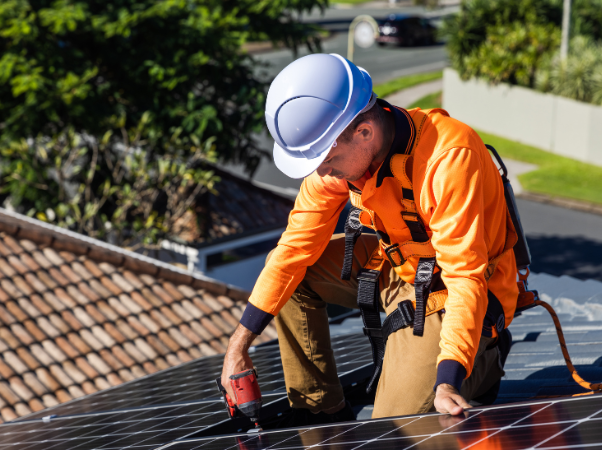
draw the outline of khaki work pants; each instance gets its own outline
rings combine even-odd
[[[357,308],[357,271],[363,267],[379,243],[374,235],[362,234],[355,245],[352,275],[349,281],[340,280],[340,275],[344,254],[344,235],[334,235],[320,259],[308,269],[304,279],[275,319],[278,334],[287,392],[292,407],[308,409],[315,413],[321,412],[332,413],[341,408],[345,401],[342,387],[339,381],[331,344],[326,304],[331,303],[351,308]],[[387,343],[382,372],[376,394],[373,418],[425,413],[433,410],[435,394],[433,390],[436,379],[436,363],[440,350],[439,345],[443,314],[435,313],[426,318],[424,337],[414,337],[412,327],[400,330],[390,336]],[[493,340],[482,337],[472,374],[462,385],[461,394],[468,401],[484,393],[499,380],[504,373],[500,366],[498,348],[485,349]],[[413,285],[403,282],[387,262],[384,267],[379,281],[381,289],[380,299],[382,307],[387,314],[391,313],[400,301],[415,298]]]

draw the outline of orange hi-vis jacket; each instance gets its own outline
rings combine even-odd
[[[310,266],[316,262],[329,242],[341,212],[353,191],[361,191],[361,209],[373,212],[374,217],[363,211],[359,219],[366,225],[372,225],[394,243],[400,244],[406,263],[394,269],[405,282],[413,283],[417,258],[402,245],[411,240],[411,233],[401,215],[406,209],[399,170],[404,170],[412,189],[416,210],[426,228],[446,290],[442,294],[446,297],[427,313],[445,309],[438,362],[437,384],[448,383],[459,388],[463,379],[470,376],[478,348],[488,302],[488,289],[497,297],[504,309],[506,327],[511,323],[516,306],[518,291],[516,280],[517,272],[513,251],[508,248],[508,234],[516,235],[509,221],[501,177],[482,140],[470,127],[452,118],[442,109],[434,109],[427,115],[416,109],[408,111],[381,103],[395,118],[396,135],[389,154],[375,174],[368,174],[350,185],[346,181],[327,176],[322,179],[315,171],[304,180],[289,219],[289,223],[269,261],[259,277],[240,323],[258,335],[288,300]],[[415,142],[411,158],[404,157],[411,142]],[[491,271],[490,262],[496,260],[495,270]]]

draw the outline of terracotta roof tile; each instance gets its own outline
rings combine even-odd
[[[111,279],[105,276],[104,276],[100,278],[100,280],[103,286],[110,291],[110,293],[117,296],[123,292],[121,288],[114,283]]]
[[[133,301],[140,307],[145,311],[149,311],[153,309],[153,305],[147,300],[139,293],[139,292],[135,291],[130,293],[130,296]]]
[[[103,286],[99,281],[95,279],[92,279],[88,282],[92,290],[102,298],[107,298],[111,296],[112,295],[110,291]]]
[[[193,359],[189,354],[189,353],[184,350],[181,350],[177,352],[177,354],[178,358],[183,362],[188,362],[193,360]]]
[[[56,338],[62,334],[57,328],[53,326],[51,322],[45,317],[39,317],[37,320],[37,324],[42,331],[48,336],[52,338]],[[32,329],[37,328],[33,325],[33,321],[31,321],[32,325]],[[70,331],[68,327],[64,332]],[[61,321],[63,324],[65,323]]]
[[[182,319],[176,315],[168,306],[164,306],[160,308],[160,310],[166,318],[167,317],[170,322],[175,325],[180,325],[178,324],[182,323]]]
[[[22,264],[26,267],[28,271],[36,271],[40,269],[41,268],[39,264],[27,253],[23,253],[19,255],[19,258]],[[34,247],[35,249],[35,244],[31,242],[31,243]],[[24,242],[26,241],[22,241],[22,243]]]
[[[33,290],[27,282],[20,276],[16,276],[12,278],[12,279],[19,290],[21,292],[25,294],[26,295],[30,295],[34,292]]]
[[[131,367],[130,370],[135,377],[138,378],[147,375],[147,374],[140,366],[136,365],[135,365]]]
[[[224,308],[222,304],[221,303],[217,301],[217,299],[210,294],[206,293],[204,293],[202,298],[204,303],[208,305],[208,307],[212,309],[214,311],[220,311]]]
[[[224,346],[220,341],[216,340],[212,340],[209,344],[210,344],[212,348],[213,348],[219,353],[223,353],[226,351],[227,347],[228,346]]]
[[[12,368],[3,361],[0,358],[0,377],[4,379],[7,379],[14,375],[15,372],[14,372]]]
[[[34,393],[27,387],[19,377],[13,377],[8,380],[11,388],[13,392],[19,396],[22,400],[29,401],[34,397]]]
[[[164,302],[157,296],[147,287],[145,287],[140,291],[144,298],[150,302],[155,308],[158,308],[164,305]]]
[[[51,356],[38,344],[33,344],[30,348],[31,352],[38,361],[44,366],[48,366],[55,362]]]
[[[203,355],[201,351],[196,347],[192,346],[194,347],[190,347],[187,351],[193,359],[197,359],[202,357]]]
[[[11,421],[17,419],[19,416],[15,413],[13,409],[8,407],[7,407],[0,409],[0,414],[5,422]]]
[[[113,370],[109,366],[98,354],[94,353],[87,354],[88,363],[99,373],[103,375],[109,374]]]
[[[34,286],[38,292],[43,293],[47,289],[54,289],[58,287],[58,285],[51,277],[48,273],[42,270],[36,272],[37,279],[43,284],[38,287]]]
[[[1,289],[0,290],[0,302],[5,302],[9,300],[10,298],[6,292]]]
[[[135,363],[135,362],[132,357],[125,352],[120,346],[114,346],[111,350],[114,356],[126,367],[132,367]]]
[[[132,340],[136,338],[138,336],[134,330],[125,322],[121,319],[120,319],[115,322],[115,324],[120,332],[125,335],[127,339]]]
[[[17,321],[16,319],[7,309],[0,305],[0,321],[5,324],[9,325],[14,323]]]
[[[112,297],[108,299],[108,301],[109,305],[122,317],[127,317],[130,313],[128,309],[116,298]]]
[[[74,358],[80,355],[80,354],[75,347],[68,342],[64,337],[60,337],[55,340],[55,342],[60,350],[70,358]]]
[[[123,269],[122,274],[125,279],[129,283],[136,289],[141,289],[144,287],[144,283],[142,283],[138,276],[129,270],[124,270]]]
[[[82,278],[74,272],[70,266],[71,265],[64,264],[59,267],[59,268],[63,275],[72,283],[77,283],[83,280],[82,279]]]
[[[61,257],[59,255],[55,250],[50,247],[46,247],[42,249],[42,251],[44,255],[53,265],[58,266],[59,266],[64,263],[64,259]]]
[[[56,314],[49,314],[48,317],[52,326],[56,328],[60,333],[61,334],[65,334],[73,330],[72,329],[61,317],[60,317]],[[43,328],[40,322],[37,323]],[[49,333],[45,330],[47,334]],[[42,319],[41,317],[40,320]]]
[[[31,410],[28,406],[23,403],[18,403],[13,406],[14,409],[16,413],[20,416],[24,416],[28,414],[31,414]]]
[[[59,382],[55,378],[46,368],[39,368],[35,372],[39,380],[46,386],[49,391],[54,392],[60,388]],[[50,365],[47,367],[51,367]]]
[[[8,345],[1,339],[0,340],[0,352],[1,352],[5,351],[9,349]]]
[[[57,296],[52,292],[45,292],[44,294],[43,292],[43,297],[47,304],[51,306],[55,311],[59,312],[65,310],[66,308],[65,304],[61,302]]]
[[[87,299],[92,302],[96,302],[102,299],[104,297],[99,296],[99,294],[90,287],[88,283],[82,282],[77,285],[78,288]]]
[[[100,262],[98,265],[99,268],[106,274],[111,274],[116,271],[115,266],[112,265],[112,264],[105,262]]]
[[[96,325],[91,328],[92,334],[106,347],[110,347],[116,344],[115,340],[111,338],[111,337],[103,328],[98,325]]]
[[[95,305],[98,309],[108,320],[113,321],[118,320],[119,316],[106,302],[102,301],[98,301]]]
[[[112,370],[116,371],[122,369],[123,365],[109,350],[105,349],[104,349],[99,352],[104,362],[110,366]]]
[[[127,319],[129,325],[140,335],[145,336],[149,334],[151,332],[134,316],[129,316]]]
[[[9,235],[5,234],[3,237],[4,242],[6,246],[10,249],[12,253],[16,254],[20,254],[24,251],[23,249],[16,239]]]
[[[77,331],[79,331],[82,327],[83,329],[83,325],[75,316],[70,310],[64,310],[61,314],[62,317],[72,330]]]
[[[36,323],[31,320],[27,320],[23,322],[27,331],[32,337],[34,341],[39,341],[43,340],[47,338],[48,334],[41,330]],[[15,324],[12,328],[15,333],[21,340],[23,342],[28,345],[32,342],[26,342],[19,336],[15,330],[16,326]]]
[[[168,330],[168,331],[170,335],[178,344],[179,345],[184,348],[187,348],[193,345],[179,330],[173,327]]]
[[[162,285],[163,289],[174,299],[178,301],[180,301],[184,299],[185,298],[179,290],[170,282],[163,282]]]
[[[82,340],[78,334],[74,333],[69,333],[67,336],[70,343],[82,354],[86,354],[91,351],[91,348]]]
[[[53,266],[52,265],[52,264],[41,251],[32,251],[31,254],[33,258],[42,268],[47,269]]]
[[[46,408],[40,400],[36,398],[32,398],[28,403],[29,408],[34,412],[40,411]]]
[[[148,361],[143,364],[143,366],[144,370],[149,374],[151,374],[156,372],[159,370],[152,362]]]
[[[5,260],[4,259],[0,259],[0,276],[7,277],[5,278],[10,278],[16,275],[17,271]]]
[[[155,336],[151,335],[147,337],[147,341],[152,347],[155,351],[162,355],[167,355],[170,351],[170,349],[159,339]]]
[[[48,288],[40,279],[38,275],[36,274],[30,273],[25,275],[25,279],[29,285],[33,288],[33,290],[39,293],[41,293],[45,292]]]
[[[217,352],[216,350],[205,343],[201,343],[200,345],[199,343],[199,348],[202,354],[208,356],[218,354],[218,350]]]
[[[78,261],[73,261],[75,262],[71,263],[71,267],[75,273],[77,273],[82,279],[87,280],[88,280],[94,277],[94,276],[82,263]]]
[[[153,349],[146,341],[141,338],[139,338],[134,340],[134,342],[137,348],[149,359],[153,359],[157,357],[158,355]]]
[[[92,379],[96,378],[99,374],[89,363],[87,360],[82,357],[78,357],[80,358],[76,358],[75,362],[77,366],[85,375],[88,379]]]
[[[199,297],[195,296],[192,300],[194,305],[201,311],[206,315],[211,315],[214,311],[199,298]]]
[[[16,299],[20,298],[23,295],[11,281],[7,279],[4,279],[0,280],[0,285],[2,288],[11,298]]]
[[[23,380],[32,391],[39,397],[47,393],[48,393],[48,389],[39,381],[38,377],[31,372],[23,374]]]
[[[164,331],[160,331],[158,334],[159,339],[173,352],[174,352],[178,351],[181,347],[180,346],[175,340],[171,338],[169,334]]]
[[[57,288],[53,290],[55,294],[62,304],[69,308],[73,308],[77,306],[78,305],[71,296],[69,296],[67,292],[63,289],[61,288]]]
[[[72,285],[66,287],[66,289],[71,298],[75,300],[77,303],[81,305],[85,305],[89,303],[90,299],[85,295],[76,287]]]
[[[95,386],[100,390],[102,390],[107,389],[111,387],[110,383],[103,377],[97,377],[94,381]]]
[[[159,370],[163,370],[168,368],[171,366],[162,358],[156,358],[154,361],[154,362],[156,366]]]
[[[1,328],[0,329],[0,339],[2,339],[4,343],[6,343],[10,348],[14,349],[18,348],[21,344],[14,334],[8,329],[4,327],[3,327]]]
[[[135,379],[135,377],[129,370],[125,369],[122,369],[118,371],[118,373],[121,379],[125,382],[131,381]]]
[[[4,244],[3,239],[7,236],[6,233],[1,233],[0,235],[2,238],[0,241],[0,254],[2,254],[4,256],[9,256],[13,254],[12,250]]]
[[[63,369],[71,379],[80,384],[87,380],[89,378],[71,361],[65,361],[62,365]]]
[[[164,302],[169,305],[170,304],[174,301],[174,297],[173,299],[162,287],[155,283],[152,287],[152,291]]]
[[[94,393],[98,391],[97,389],[92,382],[88,381],[87,381],[82,384],[82,388],[85,393],[86,394],[90,394]]]
[[[62,258],[68,263],[72,263],[76,258],[74,254],[70,252],[62,250],[58,252],[61,258]]]
[[[50,394],[47,394],[42,396],[42,401],[43,403],[47,408],[58,405],[59,403],[55,396]]]
[[[135,287],[131,284],[123,277],[118,273],[116,272],[111,275],[111,279],[113,283],[117,286],[123,291],[129,293],[130,293],[135,290]]]
[[[160,312],[157,310],[153,310],[150,314],[153,320],[157,323],[158,323],[161,328],[168,328],[173,325],[171,321]]]
[[[217,314],[213,314],[210,318],[211,323],[212,323],[220,329],[222,333],[219,334],[229,334],[234,331],[234,327],[225,322],[221,316],[221,315]]]
[[[214,336],[207,331],[199,322],[195,321],[191,321],[190,324],[189,324],[193,331],[204,340],[208,341],[212,339],[213,339]]]
[[[96,323],[92,317],[82,308],[78,306],[79,307],[73,308],[73,312],[75,316],[80,323],[86,327],[90,327],[94,325]]]
[[[6,402],[7,403],[11,405],[14,405],[20,401],[20,399],[16,394],[10,387],[9,384],[4,381],[0,381],[0,395]]]
[[[53,267],[47,269],[49,274],[56,283],[61,286],[65,286],[69,285],[69,281],[57,268]]]
[[[85,306],[86,313],[87,312],[88,313],[90,317],[92,317],[95,322],[99,324],[104,324],[107,320],[107,319],[93,304],[89,304]]]
[[[21,298],[20,300],[19,298],[19,305],[22,310],[30,317],[34,318],[38,317],[43,314],[32,304],[32,302],[25,298]],[[34,295],[36,296],[38,300],[42,300],[38,297],[40,296]],[[46,314],[51,311],[47,310]]]
[[[119,343],[123,343],[127,338],[111,323],[105,323],[104,328],[105,330],[115,341]]]
[[[26,348],[22,347],[16,350],[18,356],[21,361],[23,361],[30,370],[34,370],[40,366],[40,363]]]
[[[174,354],[170,354],[166,356],[167,363],[168,362],[172,367],[175,366],[176,366],[182,363],[182,361]]]
[[[155,333],[155,334],[160,330],[160,326],[150,317],[146,314],[143,313],[138,316],[139,320],[145,328],[147,328],[151,333]]]
[[[92,348],[96,351],[98,351],[104,347],[104,346],[89,330],[84,328],[79,333],[82,339]]]
[[[82,261],[86,269],[92,274],[94,278],[98,278],[105,274],[98,267],[95,262],[90,259],[86,258]]]
[[[10,328],[13,334],[17,337],[19,341],[25,345],[29,345],[36,341],[20,324],[14,323]],[[41,337],[45,339],[45,336]]]
[[[191,303],[189,300],[183,300],[181,303],[182,307],[191,315],[196,319],[200,318],[204,315],[202,311]]]
[[[229,309],[235,306],[235,304],[231,299],[224,295],[219,295],[215,298],[225,307],[223,308]]]
[[[51,340],[45,340],[42,344],[46,353],[52,357],[55,361],[59,362],[63,362],[67,360],[67,355]]]
[[[200,321],[201,325],[215,337],[219,337],[223,335],[223,332],[218,328],[214,325],[212,321],[205,317],[200,319]]]
[[[150,286],[151,286],[156,283],[156,279],[150,275],[145,273],[142,273],[138,275],[138,277],[145,285]]]
[[[148,358],[131,342],[125,342],[123,345],[124,350],[136,361],[139,363],[141,363],[147,360]]]
[[[60,390],[58,390],[55,394],[58,400],[62,403],[72,400],[72,398],[70,394],[66,391],[62,389]]]
[[[116,386],[123,383],[123,381],[118,375],[114,373],[111,373],[106,376],[107,381],[112,385],[110,386]]]
[[[69,393],[73,398],[77,398],[81,397],[85,395],[84,391],[78,386],[76,385],[74,385],[68,388]]]
[[[119,295],[119,299],[124,306],[128,309],[130,313],[137,314],[141,313],[142,312],[142,308],[128,295],[124,294],[120,294],[122,295]]]
[[[181,324],[178,328],[184,337],[185,337],[190,341],[195,344],[199,344],[203,340],[186,324]]]

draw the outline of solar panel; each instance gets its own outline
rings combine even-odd
[[[29,415],[25,419],[40,418],[51,414],[64,416],[78,414],[138,407],[143,407],[213,399],[218,399],[215,379],[222,373],[223,355],[203,358],[168,369],[70,402]],[[340,378],[344,386],[362,380],[370,375],[372,360],[370,345],[364,335],[351,334],[332,337],[332,344]],[[279,350],[277,345],[257,347],[251,356],[258,371],[260,387],[264,396],[286,393]]]
[[[473,409],[467,412],[465,416],[457,417],[436,414],[346,423],[329,426],[283,430],[253,434],[242,434],[224,437],[197,439],[185,439],[165,445],[156,450],[222,450],[299,449],[334,450],[371,449],[380,450],[412,448],[417,450],[426,449],[515,449],[602,448],[602,395]]]

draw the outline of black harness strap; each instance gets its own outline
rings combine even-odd
[[[430,257],[428,258],[420,258],[418,264],[415,277],[415,284],[414,282],[416,301],[416,309],[415,313],[413,334],[416,336],[423,336],[426,312],[426,306],[431,286],[436,261],[436,257]]]
[[[375,369],[372,377],[367,386],[366,392],[370,393],[377,384],[381,373],[385,349],[385,341],[383,338],[379,306],[379,281],[380,271],[362,268],[358,273],[358,294],[357,299],[364,325],[364,334],[368,336],[372,349],[373,358]]]
[[[389,336],[399,330],[406,328],[414,323],[414,308],[410,300],[404,300],[398,304],[397,309],[387,316],[383,323],[382,330],[383,339],[386,345]]]
[[[492,291],[489,289],[487,293],[488,297],[488,304],[483,324],[482,335],[488,337],[492,337],[492,327],[495,327],[499,337],[505,328],[505,313],[502,305],[498,298],[494,295]]]
[[[420,217],[417,213],[407,212],[402,212],[401,214],[403,219],[405,223],[408,227],[412,238],[412,241],[417,242],[425,242],[429,241],[429,237],[426,231],[426,229]]]
[[[341,280],[350,280],[352,270],[353,258],[353,251],[357,240],[361,234],[363,225],[361,223],[359,217],[362,211],[358,208],[352,206],[349,212],[345,225],[345,247],[344,260],[341,272]]]

